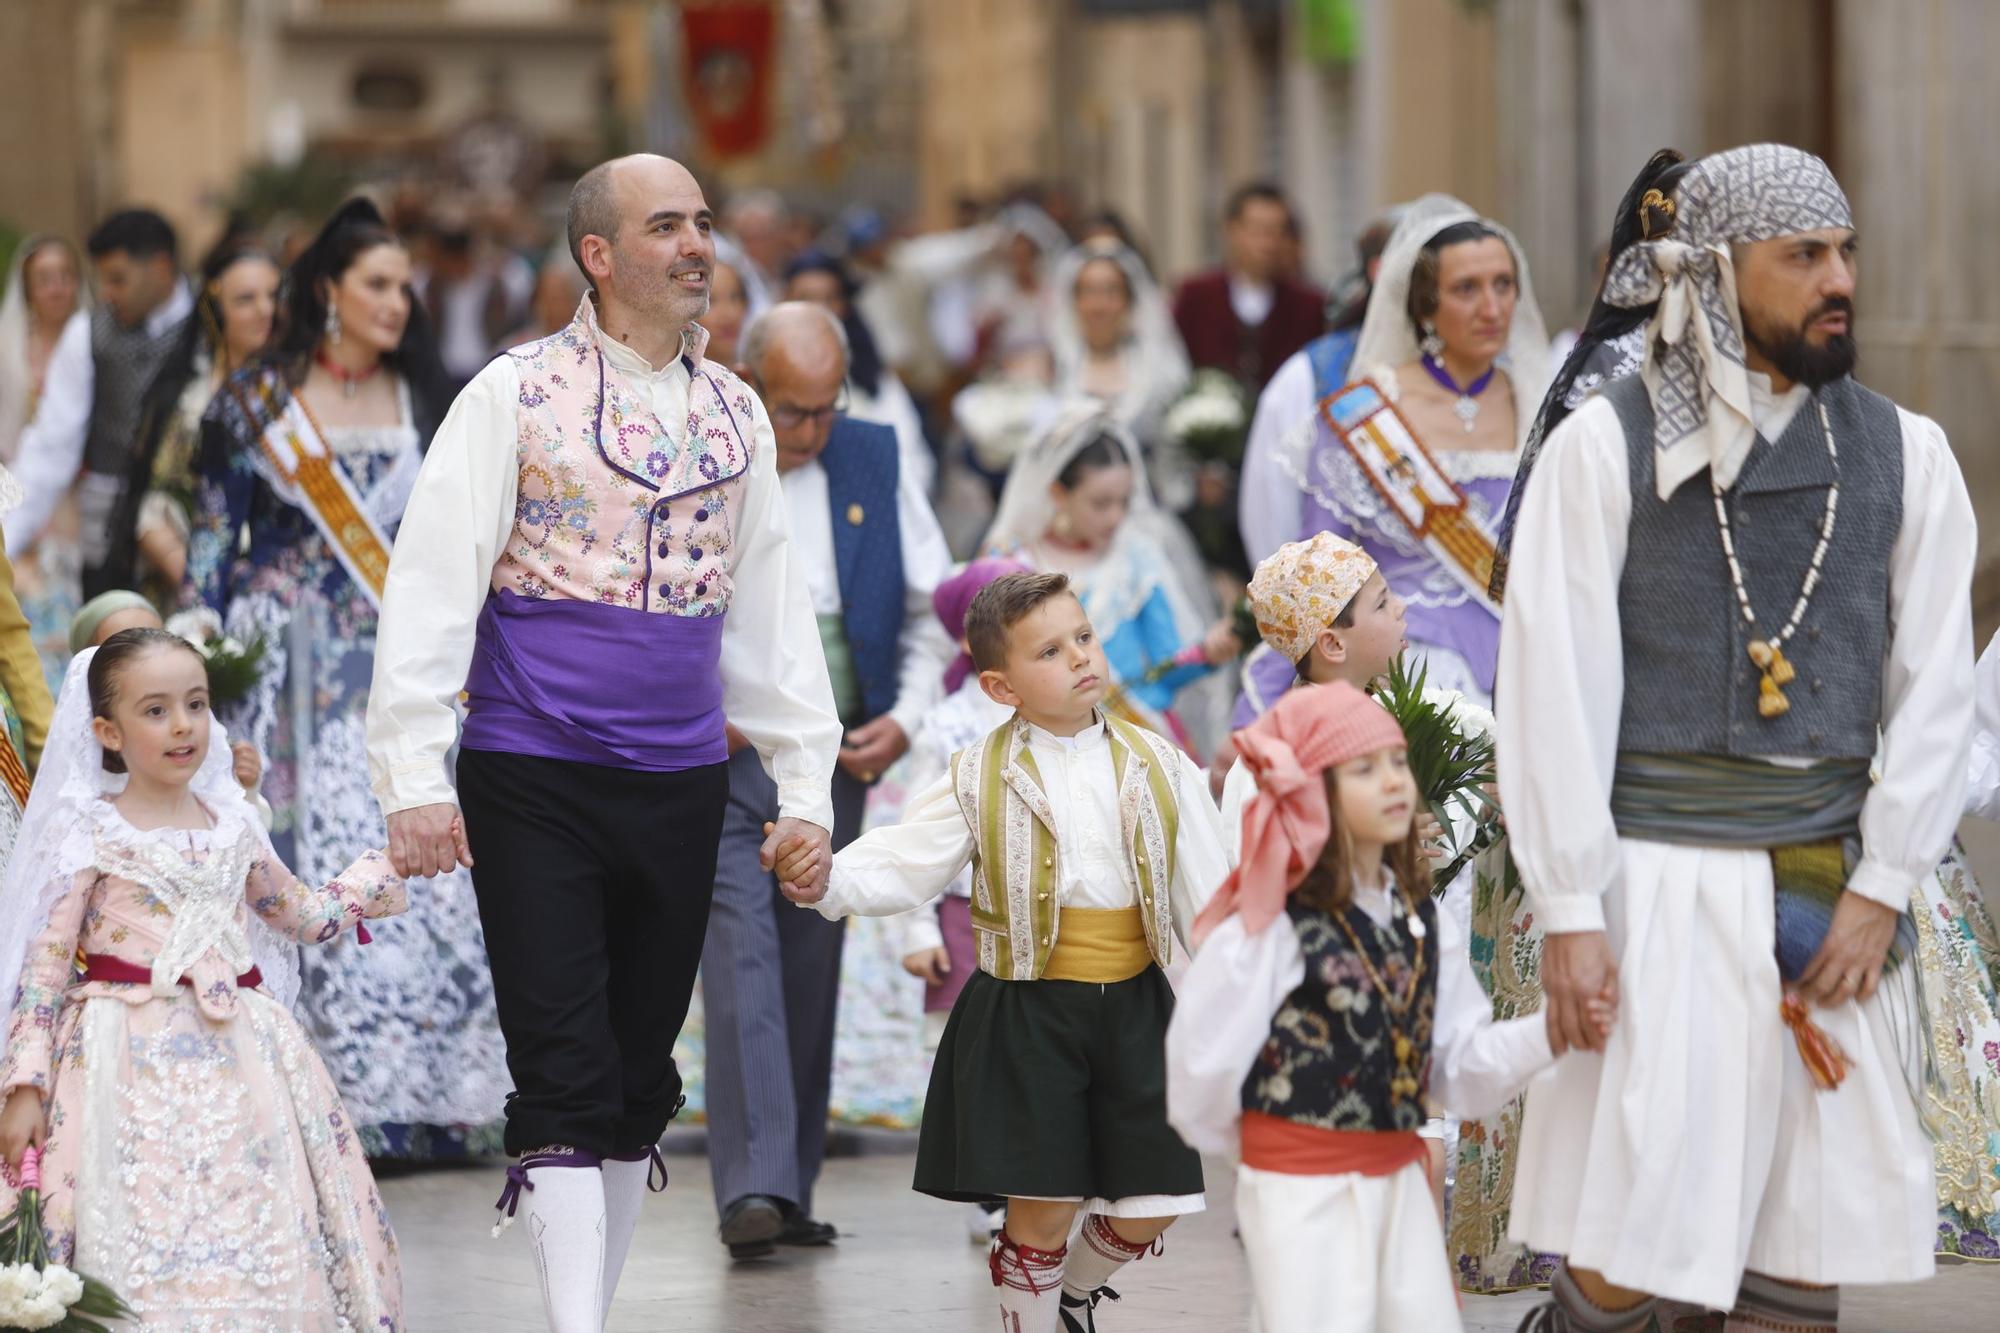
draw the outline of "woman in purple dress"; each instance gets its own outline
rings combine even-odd
[[[1547,336],[1534,301],[1525,257],[1510,232],[1446,195],[1427,195],[1409,206],[1388,243],[1350,369],[1350,383],[1323,404],[1310,429],[1292,433],[1281,449],[1280,465],[1299,489],[1299,535],[1328,530],[1364,546],[1407,607],[1411,661],[1426,664],[1431,684],[1462,691],[1484,706],[1490,702],[1498,640],[1498,608],[1487,592],[1498,523],[1525,435],[1546,384]],[[1292,665],[1261,649],[1252,659],[1237,725],[1247,725],[1294,677]]]

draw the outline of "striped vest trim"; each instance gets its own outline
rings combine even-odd
[[[1017,716],[953,757],[953,790],[974,837],[972,914],[980,969],[1004,981],[1041,979],[1059,932],[1062,882],[1054,814],[1027,740],[1028,724]],[[1172,960],[1173,923],[1170,890],[1176,870],[1180,764],[1172,742],[1108,714],[1105,719],[1117,785],[1120,839],[1139,889],[1139,904],[1150,954],[1163,967]]]

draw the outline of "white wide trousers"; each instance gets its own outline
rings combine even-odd
[[[1936,1203],[1930,1143],[1919,1123],[1911,1086],[1919,1026],[1912,1016],[1914,958],[1886,977],[1872,1001],[1813,1012],[1817,1022],[1847,1053],[1853,1066],[1837,1091],[1815,1090],[1780,1015],[1771,863],[1766,853],[1625,840],[1620,877],[1605,895],[1607,929],[1620,966],[1618,1023],[1603,1055],[1568,1055],[1530,1086],[1521,1137],[1509,1235],[1626,1287],[1715,1308],[1730,1308],[1745,1269],[1795,1281],[1829,1284],[1905,1282],[1931,1276]]]
[[[1257,1333],[1450,1333],[1463,1327],[1438,1215],[1424,1164],[1411,1164],[1388,1176],[1302,1176],[1238,1167],[1237,1214],[1251,1274]]]

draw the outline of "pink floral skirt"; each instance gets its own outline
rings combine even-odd
[[[137,1311],[136,1329],[308,1333],[344,1328],[390,1331],[402,1329],[400,1267],[395,1239],[375,1184],[333,1084],[295,1019],[261,992],[241,992],[237,1016],[223,1023],[206,1017],[186,987],[173,997],[132,1003],[117,995],[73,993],[58,1016],[42,1183],[50,1256],[107,1283]],[[13,1207],[13,1190],[0,1182],[0,1212]]]

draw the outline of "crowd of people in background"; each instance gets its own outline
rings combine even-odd
[[[1522,250],[1506,227],[1441,194],[1403,204],[1361,233],[1351,273],[1305,272],[1302,217],[1278,187],[1251,182],[1221,201],[1215,266],[1188,276],[1157,271],[1142,231],[1114,212],[1082,213],[1065,190],[1031,187],[961,204],[951,226],[924,230],[861,206],[819,217],[772,191],[743,191],[721,205],[696,351],[755,390],[776,444],[776,481],[845,731],[829,827],[835,849],[895,822],[959,751],[1007,716],[979,688],[964,624],[979,589],[1027,570],[1064,575],[1110,665],[1105,715],[1176,747],[1222,803],[1231,857],[1247,789],[1225,792],[1233,732],[1255,724],[1299,679],[1369,683],[1406,646],[1435,685],[1492,706],[1516,472],[1555,424],[1542,402],[1553,378],[1567,407],[1638,368],[1637,315],[1613,330],[1599,317],[1553,350]],[[558,217],[398,188],[351,200],[316,228],[233,220],[198,259],[159,214],[123,209],[80,239],[32,235],[16,246],[0,303],[0,462],[19,484],[0,528],[48,692],[59,692],[72,655],[135,623],[174,623],[244,669],[241,689],[216,699],[277,854],[313,885],[390,842],[367,760],[389,548],[435,441],[466,452],[508,351],[546,359],[595,329],[590,288]],[[964,875],[931,907],[844,923],[791,909],[758,852],[782,802],[746,720],[729,734],[730,787],[696,998],[676,1051],[689,1115],[713,1114],[709,1145],[721,1240],[738,1260],[836,1238],[811,1204],[829,1120],[915,1125],[941,1015],[976,968]],[[449,863],[372,935],[302,952],[297,1010],[371,1159],[420,1163],[498,1152],[511,1079],[472,877]],[[1454,1177],[1456,1280],[1477,1291],[1547,1282],[1555,1261],[1508,1236],[1516,1103],[1463,1150],[1435,1150],[1436,1188]],[[1503,959],[1536,1004],[1542,941],[1501,854],[1426,911],[1471,952],[1500,1012],[1492,960]],[[1315,559],[1343,562],[1339,618],[1283,649],[1261,615],[1287,584],[1310,584]],[[5,720],[25,767],[33,767],[48,703],[8,676]],[[617,374],[645,385],[658,420],[716,410],[640,358]],[[1985,919],[1959,863],[1923,891],[1949,916]],[[517,519],[526,528],[592,521],[524,481]],[[1942,1207],[1953,1236],[1987,1236],[1993,1196],[1973,1191]],[[971,1189],[970,1234],[984,1244],[1001,1221]],[[1991,973],[1964,982],[1992,1026]],[[604,352],[598,351],[598,453],[606,451]],[[325,513],[350,514],[355,540],[328,540]],[[624,461],[659,478],[682,462],[656,455]],[[1647,167],[1670,193],[1679,157]]]

